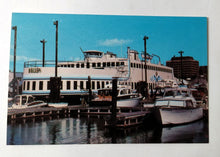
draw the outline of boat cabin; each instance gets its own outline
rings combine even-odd
[[[14,100],[14,104],[19,106],[24,105],[30,103],[34,101],[34,97],[30,95],[19,95],[15,96]]]
[[[156,101],[155,106],[166,107],[186,107],[190,108],[194,107],[192,100],[175,100],[169,99],[171,100],[160,100]]]
[[[98,99],[103,100],[107,100],[111,101],[112,99],[112,89],[108,88],[104,89],[98,90]]]
[[[44,102],[40,100],[35,101],[35,98],[31,95],[17,95],[16,97],[15,95],[14,102],[12,105],[13,106],[9,108],[12,109],[20,109],[32,107],[40,107],[47,106],[47,103]]]
[[[191,93],[191,90],[187,88],[169,88],[171,89],[166,89],[163,98],[156,100],[155,105],[155,106],[170,107],[184,107],[191,108],[196,107],[196,102]]]
[[[101,58],[103,56],[103,52],[94,50],[89,50],[91,51],[85,51],[83,52],[86,59],[87,58]]]
[[[130,97],[131,95],[135,96],[136,94],[135,92],[134,94],[130,88],[119,85],[118,89],[117,90],[117,97],[121,99],[122,97],[126,98],[128,96]],[[105,100],[112,100],[112,88],[108,86],[107,87],[107,88],[102,89],[98,90],[98,99]]]

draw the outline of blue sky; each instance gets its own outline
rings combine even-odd
[[[143,16],[133,16],[89,15],[59,14],[46,14],[12,13],[12,26],[17,26],[17,58],[16,71],[23,71],[23,62],[31,60],[42,60],[42,43],[39,41],[43,39],[47,40],[45,51],[45,60],[55,60],[55,25],[52,25],[54,21],[58,20],[59,24],[58,45],[58,56],[59,60],[66,61],[83,59],[83,55],[80,49],[80,47],[84,50],[97,50],[105,52],[109,51],[115,53],[120,57],[125,57],[128,46],[140,52],[144,51],[144,43],[143,38],[146,34],[149,38],[147,41],[147,52],[151,54],[155,54],[160,56],[162,63],[166,64],[166,61],[171,59],[174,55],[179,56],[179,51],[184,51],[183,56],[192,56],[194,59],[199,61],[200,66],[207,65],[207,18],[203,17],[165,17]],[[14,35],[14,31],[12,29],[11,34],[10,65],[10,70],[13,70]],[[156,63],[159,59],[155,58],[152,61]]]

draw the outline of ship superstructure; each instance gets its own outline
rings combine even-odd
[[[117,77],[120,84],[130,85],[132,89],[136,89],[138,81],[145,81],[145,70],[144,68],[145,62],[139,58],[137,51],[131,50],[128,46],[127,53],[127,58],[120,58],[115,54],[111,52],[104,52],[93,50],[87,51],[83,51],[84,56],[84,60],[78,61],[72,61],[58,62],[58,77],[61,77],[62,84],[61,89],[61,96],[70,99],[74,97],[88,94],[88,75],[91,79],[91,88],[92,92],[97,92],[97,90],[101,88],[105,88],[111,81],[113,77]],[[44,68],[40,62],[29,61],[31,62],[25,62],[24,68],[22,94],[30,94],[36,97],[43,97],[47,98],[50,93],[50,77],[54,77],[55,73],[55,66],[52,61],[50,65],[48,61]],[[173,79],[174,77],[172,68],[160,64],[152,64],[150,58],[147,61],[147,79],[148,87],[152,86],[154,87],[157,80],[151,78],[159,77],[163,79]]]

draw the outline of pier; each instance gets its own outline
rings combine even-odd
[[[33,118],[50,116],[71,115],[89,115],[111,115],[112,113],[112,111],[110,107],[91,107],[79,105],[73,105],[75,106],[70,106],[57,108],[53,107],[30,108],[18,109],[9,109],[8,112],[8,121],[23,119]],[[143,115],[149,112],[147,108],[139,107],[135,107],[137,108],[117,108],[117,119],[121,121],[123,119],[132,119],[136,117],[143,117]]]
[[[79,105],[74,105],[76,106],[70,106],[57,108],[53,107],[30,108],[18,109],[9,109],[8,112],[8,122],[12,121],[28,119],[35,118],[40,118],[52,116],[103,116],[107,116],[104,118],[105,122],[105,126],[107,127],[111,126],[111,119],[110,117],[112,113],[112,109],[109,107],[91,107]],[[142,107],[136,107],[134,108],[117,108],[116,111],[117,111],[116,118],[116,123],[115,127],[125,128],[128,127],[139,125],[143,123],[143,119],[147,116],[149,116],[152,111],[152,108]],[[204,119],[208,119],[208,109],[204,108],[203,111],[203,117]]]
[[[143,120],[146,115],[152,113],[149,111],[140,111],[136,112],[132,112],[128,113],[130,112],[124,113],[117,113],[116,118],[116,123],[115,127],[129,127],[139,125],[143,123]],[[111,121],[109,120],[105,120],[105,126],[111,126]]]

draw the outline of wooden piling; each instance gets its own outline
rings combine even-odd
[[[117,118],[116,120],[117,108],[117,78],[113,78],[112,83],[112,108],[111,113],[112,111],[111,116],[111,123],[113,124],[111,124],[114,128],[116,124],[116,122]]]
[[[91,83],[91,78],[92,77],[88,76],[88,85],[87,83],[89,92],[88,103],[90,103],[91,102],[92,96]]]

